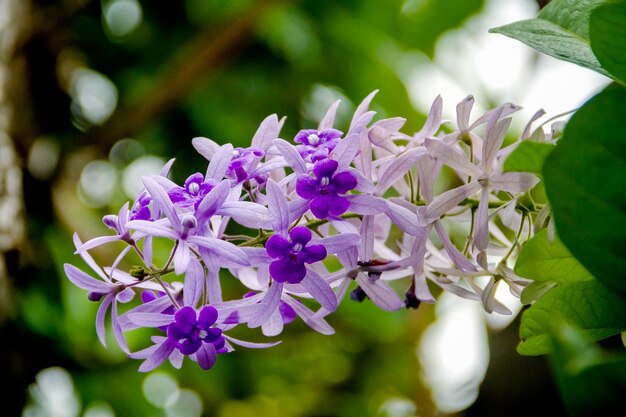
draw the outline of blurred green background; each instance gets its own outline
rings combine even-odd
[[[65,262],[83,265],[73,251],[71,236],[76,230],[84,240],[107,232],[100,219],[134,196],[140,174],[154,171],[171,156],[177,159],[171,176],[178,181],[207,166],[190,144],[197,135],[245,147],[266,115],[288,116],[281,137],[291,139],[299,129],[314,127],[331,101],[342,99],[336,125],[345,130],[357,103],[373,90],[380,89],[372,105],[378,117],[401,116],[408,119],[404,132],[418,131],[425,117],[406,78],[415,56],[433,59],[439,38],[485,12],[482,0],[266,0],[190,0],[168,1],[126,0],[0,0],[0,138],[0,197],[3,203],[0,213],[0,377],[9,387],[0,391],[2,416],[243,416],[484,416],[561,415],[565,414],[544,359],[517,355],[517,320],[503,330],[488,329],[490,357],[484,381],[468,381],[457,390],[481,384],[479,395],[456,409],[436,410],[416,354],[421,336],[435,317],[435,305],[422,305],[417,311],[382,312],[367,301],[361,304],[346,300],[329,320],[338,333],[330,337],[317,334],[298,321],[287,327],[280,346],[263,351],[242,349],[220,357],[215,368],[206,373],[187,360],[180,371],[167,364],[147,375],[136,372],[139,362],[128,359],[112,341],[106,349],[97,342],[94,325],[97,304],[88,302],[83,291],[72,286],[61,271]],[[110,263],[119,247],[111,245],[93,252],[98,261]],[[130,348],[143,347],[145,334],[129,335]],[[515,101],[516,97],[485,96],[480,97],[486,107],[497,99]],[[258,332],[240,333],[260,341]],[[531,11],[542,5],[528,0]],[[457,62],[459,73],[468,63]],[[456,102],[443,102],[452,111]]]

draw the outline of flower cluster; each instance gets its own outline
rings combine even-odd
[[[431,292],[436,287],[462,297],[480,301],[487,312],[511,313],[495,296],[497,285],[506,285],[517,296],[528,282],[512,273],[511,264],[523,235],[532,234],[532,216],[537,209],[528,193],[540,180],[530,173],[503,171],[503,161],[520,142],[531,138],[530,122],[522,136],[503,146],[516,105],[505,104],[470,121],[474,99],[470,96],[457,105],[457,124],[442,121],[442,98],[436,97],[423,128],[411,136],[400,131],[406,120],[398,117],[373,121],[375,113],[368,109],[375,91],[359,105],[345,134],[333,126],[338,102],[334,103],[316,129],[301,130],[291,142],[279,137],[284,121],[273,114],[264,120],[246,149],[201,138],[192,139],[193,147],[209,162],[205,173],[192,173],[181,187],[167,177],[174,160],[170,160],[158,175],[142,177],[145,188],[133,203],[122,206],[117,215],[106,215],[102,221],[115,233],[83,242],[75,235],[76,252],[95,273],[96,278],[67,263],[64,270],[72,283],[88,292],[88,300],[101,303],[96,318],[96,333],[104,345],[107,312],[117,344],[132,358],[141,359],[140,371],[150,371],[166,361],[179,368],[186,356],[205,370],[213,367],[219,355],[238,347],[267,348],[279,342],[255,343],[237,339],[227,333],[236,326],[260,328],[264,336],[274,337],[298,317],[315,331],[329,335],[335,331],[326,319],[346,296],[358,301],[368,300],[387,311],[418,307],[421,302],[436,302]],[[124,249],[109,267],[100,267],[88,251],[113,241],[124,242]],[[138,328],[152,328],[154,332],[149,347],[131,353],[124,334]],[[240,283],[240,298],[225,300],[222,292],[223,268]],[[172,244],[168,259],[153,259],[153,245],[156,238]],[[129,252],[135,252],[142,264],[124,270]],[[406,293],[401,295],[388,283],[392,280],[405,283]],[[233,225],[249,229],[249,234],[230,234]],[[447,178],[449,185],[440,193],[439,178]],[[450,221],[458,225],[456,236],[450,236]]]

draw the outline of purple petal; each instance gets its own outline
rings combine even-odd
[[[489,183],[492,188],[513,193],[521,193],[531,189],[541,180],[533,174],[527,173],[508,172],[501,174],[493,175],[489,177]]]
[[[267,150],[271,144],[273,140],[277,138],[279,134],[282,124],[278,119],[277,114],[273,114],[268,116],[262,121],[254,135],[251,141],[251,146],[256,147],[260,149]]]
[[[309,245],[323,245],[328,253],[337,253],[345,250],[349,248],[354,247],[359,243],[360,239],[360,235],[357,233],[341,233],[341,234],[320,238],[312,239]]]
[[[317,194],[317,189],[318,181],[309,175],[299,175],[296,182],[296,194],[304,199],[310,199],[314,198]]]
[[[189,245],[185,240],[178,240],[178,246],[174,248],[176,251],[174,255],[173,260],[176,275],[181,275],[186,271],[190,261],[191,261],[191,253]]]
[[[488,207],[490,194],[487,187],[483,187],[475,219],[475,228],[473,238],[475,246],[480,252],[484,252],[487,248],[489,242],[488,219]]]
[[[214,154],[207,168],[206,175],[206,179],[212,179],[218,181],[223,179],[233,156],[233,146],[230,144],[225,144],[218,149]]]
[[[159,347],[152,352],[141,365],[138,370],[140,372],[148,372],[156,368],[164,362],[172,352],[175,348],[175,344],[171,342],[168,338],[165,338],[163,342],[159,346]]]
[[[207,296],[208,300],[212,303],[222,303],[222,293],[219,270],[220,270],[220,263],[213,260],[213,255],[209,254],[202,253],[203,258],[207,259],[207,254],[211,261],[207,262],[207,266],[208,272],[206,276],[206,288]]]
[[[108,278],[92,257],[88,252],[80,252],[77,250],[82,259],[86,262],[88,266],[102,278],[108,281]],[[81,240],[77,233],[73,233],[73,242],[76,248],[78,248],[83,245]]]
[[[188,332],[195,325],[197,321],[197,317],[195,309],[189,306],[184,306],[175,313],[176,326],[182,329],[189,329]]]
[[[420,158],[424,157],[427,153],[426,149],[421,147],[417,147],[406,150],[395,158],[392,163],[388,164],[387,168],[380,178],[375,191],[375,195],[383,195],[386,190],[410,170]]]
[[[387,211],[387,205],[384,199],[366,194],[355,194],[343,196],[348,201],[350,205],[349,207],[351,212],[363,215],[373,215],[385,212]],[[415,217],[414,215],[413,221],[415,221]]]
[[[102,302],[97,312],[96,317],[96,332],[99,339],[102,345],[106,347],[105,326],[105,319],[106,313],[110,304],[114,301],[115,297],[115,293],[109,293]]]
[[[316,162],[313,168],[313,172],[318,180],[324,177],[332,177],[336,170],[338,166],[338,162],[334,160],[330,159],[327,159]]]
[[[200,154],[208,160],[210,161],[215,153],[219,149],[219,145],[215,142],[210,139],[202,137],[197,137],[192,139],[192,145],[196,150]]]
[[[286,161],[294,170],[298,174],[306,174],[308,171],[306,164],[294,146],[285,141],[281,139],[275,139],[273,142],[276,147]]]
[[[199,224],[203,224],[220,209],[222,205],[226,200],[230,192],[230,180],[223,180],[208,193],[204,197],[198,206],[195,215]]]
[[[446,144],[442,140],[426,138],[424,143],[430,154],[445,164],[456,170],[476,178],[483,174],[482,172],[478,167],[471,163],[465,154],[458,147]]]
[[[171,314],[153,313],[135,313],[131,312],[127,314],[128,320],[134,324],[139,327],[157,327],[166,326],[173,322],[175,318],[175,316]]]
[[[181,230],[180,220],[172,202],[171,201],[166,191],[155,180],[150,177],[143,177],[143,182],[154,201],[170,221],[175,230]]]
[[[284,325],[283,319],[279,310],[280,309],[276,309],[273,313],[268,320],[265,321],[262,325],[262,333],[266,336],[271,337],[279,335],[282,332]]]
[[[314,330],[322,334],[327,335],[335,334],[335,330],[321,317],[315,316],[313,312],[302,303],[287,296],[282,299],[302,318],[302,320]]]
[[[170,228],[159,222],[155,222],[143,220],[132,220],[127,223],[127,228],[134,230],[153,236],[164,237],[176,240],[179,236],[170,229]]]
[[[283,284],[279,282],[273,282],[272,284],[259,304],[254,317],[248,321],[249,327],[253,328],[261,326],[264,322],[268,320],[271,316],[278,308],[283,291]]]
[[[286,282],[291,283],[298,283],[306,276],[306,268],[303,262],[302,264],[296,260],[292,260],[288,258],[283,258],[270,263],[269,271],[272,278],[276,281],[282,283]]]
[[[346,138],[340,141],[331,152],[330,157],[338,162],[338,169],[343,170],[349,166],[355,158],[358,153],[360,144],[359,141],[359,136],[356,134],[349,134]]]
[[[202,247],[205,250],[218,257],[224,265],[227,261],[230,265],[234,264],[240,266],[249,266],[248,260],[244,251],[243,251],[232,243],[219,239],[207,237],[195,236],[191,236],[188,241]]]
[[[70,264],[64,264],[64,270],[68,278],[72,283],[78,287],[89,291],[93,291],[103,293],[109,293],[114,287],[114,285],[97,280]]]
[[[472,108],[475,101],[474,97],[471,95],[467,95],[461,102],[457,104],[456,108],[457,118],[457,124],[458,128],[462,131],[466,131],[469,127],[469,120]]]
[[[442,98],[438,95],[433,102],[430,109],[429,114],[425,123],[420,131],[416,133],[413,137],[415,141],[420,141],[424,138],[432,136],[438,131],[441,124],[442,112]]]
[[[426,229],[417,222],[418,218],[416,213],[404,207],[390,201],[387,201],[387,207],[386,214],[392,222],[398,226],[402,231],[418,238],[422,236],[426,233]]]
[[[111,322],[114,333],[116,340],[122,351],[126,353],[126,354],[130,353],[118,318],[118,314],[117,305],[115,301],[112,302],[111,318]]]
[[[368,216],[363,216],[360,229],[361,243],[358,248],[359,254],[359,258],[365,260],[369,260],[372,258],[374,247],[375,234],[374,231],[374,216],[366,215]]]
[[[97,237],[90,240],[86,242],[77,249],[75,253],[78,253],[89,250],[101,245],[111,242],[118,241],[122,240],[120,235],[113,236],[109,236]]]
[[[257,203],[245,201],[230,201],[228,202],[224,202],[218,210],[216,214],[224,216],[232,217],[236,222],[245,227],[254,228],[259,228],[261,224],[266,223],[272,219],[270,212],[267,208]]]
[[[288,257],[291,246],[291,243],[287,239],[280,235],[274,233],[267,241],[265,246],[267,253],[270,257],[275,258]]]
[[[203,370],[211,369],[214,365],[217,359],[217,353],[215,347],[212,343],[202,343],[202,345],[195,353],[198,364]]]
[[[304,246],[308,244],[312,238],[311,231],[305,226],[297,226],[292,229],[289,233],[289,235],[293,244],[297,244],[298,243]]]
[[[304,261],[309,264],[321,261],[327,257],[327,252],[326,248],[322,245],[310,245],[305,247],[303,251],[306,255],[308,260]]]
[[[357,179],[349,172],[345,171],[337,174],[332,178],[331,183],[335,188],[336,193],[340,194],[344,194],[353,189],[357,186]]]
[[[187,269],[184,280],[184,284],[183,295],[184,305],[194,307],[196,306],[202,294],[204,281],[205,277],[204,270],[199,261],[194,258],[191,261]]]
[[[266,193],[268,200],[268,206],[273,217],[274,232],[280,234],[285,234],[289,225],[289,214],[287,202],[283,190],[279,187],[277,183],[270,179],[266,185]]]
[[[197,322],[199,326],[207,327],[212,325],[217,321],[218,314],[217,310],[213,306],[209,305],[205,305],[200,311]]]
[[[434,220],[438,219],[450,210],[454,208],[462,201],[472,195],[482,187],[480,185],[476,180],[469,183],[447,191],[439,195],[426,207],[420,220],[422,224],[426,223],[427,224]]]
[[[485,137],[482,150],[482,159],[481,163],[482,169],[485,173],[489,173],[495,160],[497,153],[501,146],[511,122],[511,118],[507,118],[497,122],[502,112],[494,112],[493,116],[490,118],[485,131]]]
[[[357,282],[370,299],[380,308],[387,311],[395,311],[401,309],[404,305],[401,299],[392,288],[382,280],[377,280],[373,282],[363,274],[359,274],[356,279]]]
[[[331,105],[328,109],[325,115],[320,122],[318,126],[318,130],[331,129],[333,126],[337,109],[341,101],[342,100],[337,100],[331,104]]]
[[[377,89],[366,96],[362,101],[357,107],[354,114],[351,122],[350,127],[351,129],[355,125],[356,121],[367,111],[371,102],[379,90]]]
[[[321,306],[331,312],[335,311],[337,307],[337,299],[330,285],[319,275],[311,270],[309,270],[305,277],[301,282],[301,285],[306,289],[309,294],[319,302]]]
[[[443,244],[445,250],[450,257],[453,262],[461,271],[466,272],[475,272],[476,268],[451,242],[449,237],[440,221],[434,221],[434,227],[439,237]]]

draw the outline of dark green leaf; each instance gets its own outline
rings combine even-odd
[[[537,281],[553,281],[559,283],[566,283],[593,279],[593,277],[571,254],[568,250],[556,236],[553,243],[549,243],[547,230],[545,229],[535,235],[535,236],[525,243],[515,265],[515,273],[523,277]]]
[[[554,145],[550,144],[530,141],[526,140],[521,142],[513,152],[509,155],[504,164],[504,171],[509,172],[528,172],[540,174],[542,171],[543,163],[545,159],[554,148]]]
[[[616,86],[611,86],[588,102],[571,118],[557,147],[547,158],[544,165],[544,176],[547,195],[553,209],[556,228],[561,239],[570,252],[599,280],[611,288],[626,291],[626,194],[623,189],[626,176],[626,119],[624,111],[626,103],[626,90]]]
[[[604,68],[608,71],[617,79],[626,84],[626,3],[619,3],[617,4],[607,4],[595,9],[592,13],[590,21],[590,34],[591,48]]]
[[[556,320],[553,326],[553,336],[554,350],[550,360],[562,397],[572,416],[577,417],[584,417],[594,415],[613,415],[615,411],[623,407],[623,394],[626,390],[626,355],[609,354],[590,342],[586,336],[581,330],[564,320]]]
[[[584,40],[589,40],[589,22],[591,11],[606,2],[606,0],[552,0],[540,12],[537,17],[554,23],[575,34]]]
[[[561,316],[566,317],[573,323],[583,329],[590,340],[600,340],[626,330],[626,302],[595,280],[587,280],[559,285],[548,292],[523,313],[520,328],[520,335],[521,341],[517,349],[520,354],[527,355],[541,355],[551,352],[551,327],[554,319]]]

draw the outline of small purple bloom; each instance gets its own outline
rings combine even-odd
[[[322,130],[308,129],[299,131],[294,139],[295,142],[301,144],[296,146],[296,148],[303,159],[308,159],[312,162],[316,162],[323,159],[327,158],[330,153],[340,141],[343,134],[343,132],[332,128]]]
[[[300,175],[297,180],[296,187],[296,193],[301,197],[310,201],[310,208],[312,212],[316,217],[321,219],[326,218],[330,214],[337,216],[342,214],[348,210],[350,203],[347,199],[339,194],[344,194],[353,189],[357,186],[357,180],[354,175],[346,171],[334,174],[338,167],[338,162],[330,159],[326,159],[315,164],[313,171],[315,178],[308,175]]]
[[[203,349],[203,353],[197,356],[198,362],[202,369],[206,370],[211,368],[214,364],[216,359],[216,353],[226,353],[225,340],[222,334],[222,330],[216,327],[212,327],[216,322],[218,315],[217,311],[213,306],[205,305],[200,311],[198,315],[192,307],[186,306],[182,308],[175,313],[175,321],[170,324],[167,329],[168,339],[176,344],[176,346],[182,354],[189,355],[196,354],[199,350]],[[210,354],[206,354],[208,350]]]
[[[293,284],[301,282],[307,274],[305,263],[309,264],[320,261],[326,258],[327,254],[326,248],[321,244],[307,246],[312,237],[309,229],[304,226],[293,227],[289,234],[290,240],[280,235],[274,235],[269,238],[266,244],[267,253],[273,258],[279,258],[270,264],[269,271],[271,276],[278,282],[282,283],[287,282]]]
[[[138,196],[131,209],[130,216],[130,220],[151,220],[151,213],[149,207],[148,207],[152,199],[148,193],[145,191]]]
[[[205,180],[203,175],[200,173],[190,175],[185,182],[184,187],[175,187],[169,190],[168,194],[172,202],[177,205],[183,207],[189,207],[193,206],[195,210],[202,200],[217,184],[216,180],[209,179]]]
[[[242,182],[249,179],[249,175],[256,167],[265,154],[265,152],[261,149],[253,147],[247,148],[235,148],[233,151],[233,156],[226,172],[226,177],[230,178],[238,182]],[[260,183],[264,183],[266,179],[265,177],[253,178]]]

